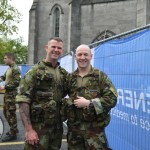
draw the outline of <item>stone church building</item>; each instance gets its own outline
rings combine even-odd
[[[29,43],[28,63],[33,64],[37,62],[46,55],[44,47],[48,40],[50,38],[54,36],[59,36],[64,42],[64,49],[65,53],[75,50],[76,47],[81,44],[90,44],[99,40],[101,40],[117,34],[118,34],[140,27],[144,26],[150,23],[150,0],[33,0],[32,6],[30,10],[29,21]]]

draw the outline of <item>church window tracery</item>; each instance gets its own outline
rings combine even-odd
[[[56,7],[54,11],[54,35],[55,37],[59,37],[59,33],[60,19],[60,12],[58,7]]]

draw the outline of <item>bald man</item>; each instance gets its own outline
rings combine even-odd
[[[86,45],[81,45],[77,47],[75,56],[78,66],[77,70],[76,70],[69,76],[68,81],[68,93],[69,97],[66,101],[66,112],[68,128],[68,134],[67,138],[68,142],[68,149],[71,150],[109,150],[107,139],[105,133],[105,127],[110,123],[110,117],[109,113],[111,109],[116,105],[117,99],[117,93],[115,87],[105,73],[99,70],[92,67],[90,63],[92,58],[92,54],[90,48]]]

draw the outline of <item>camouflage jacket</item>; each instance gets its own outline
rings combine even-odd
[[[77,70],[70,75],[68,79],[68,93],[69,97],[67,100],[67,113],[66,111],[68,122],[68,126],[70,126],[70,128],[74,128],[74,124],[76,126],[75,128],[83,129],[84,130],[90,128],[88,127],[93,127],[93,128],[97,127],[101,127],[102,128],[108,125],[110,120],[110,118],[109,111],[116,105],[117,99],[117,93],[115,88],[111,81],[105,73],[101,71],[94,68],[91,68],[91,70],[86,76],[82,77],[78,75],[78,70]],[[77,99],[77,95],[85,98],[91,101],[91,103],[90,107],[86,108],[76,108],[73,104],[74,99]]]
[[[16,90],[19,85],[19,83],[21,79],[21,72],[19,68],[16,64],[15,62],[14,64],[10,65],[10,66],[7,70],[4,75],[0,77],[4,82],[5,80],[5,86],[6,92],[9,91]]]
[[[16,103],[25,102],[30,104],[31,112],[31,120],[34,122],[41,122],[46,121],[53,124],[60,119],[59,112],[59,108],[61,104],[61,100],[65,95],[66,97],[66,78],[67,74],[66,70],[60,67],[58,62],[58,64],[56,68],[52,67],[52,63],[45,62],[45,60],[43,60],[29,70],[21,81],[20,84],[17,97],[16,98]],[[57,119],[59,119],[58,120],[54,120]]]

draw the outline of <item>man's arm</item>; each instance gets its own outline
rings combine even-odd
[[[19,108],[20,114],[23,124],[25,128],[25,132],[26,142],[33,145],[38,143],[39,139],[37,134],[36,132],[32,127],[31,121],[30,118],[30,108],[28,103],[19,103]]]
[[[13,79],[11,80],[5,85],[5,89],[14,89],[18,87],[19,85],[20,79],[21,81],[21,73],[19,68],[18,67],[14,67],[13,69],[12,67],[12,75]]]
[[[111,81],[105,73],[103,73],[101,74],[101,78],[102,80],[100,82],[101,89],[101,93],[100,93],[99,97],[96,98],[91,100],[93,105],[94,105],[95,110],[97,115],[102,113],[106,113],[110,111],[112,107],[113,108],[116,105],[117,101],[117,95],[118,97],[116,89]]]
[[[0,76],[0,83],[4,81],[5,81],[5,74],[6,74],[5,72],[4,76]],[[5,90],[5,87],[3,83],[0,85],[0,91]]]
[[[5,81],[6,77],[6,73],[5,71],[4,75],[0,76],[0,82]]]
[[[19,109],[21,118],[24,126],[26,130],[28,130],[32,129],[32,127],[30,119],[29,106],[29,104],[27,103],[19,103]]]
[[[19,105],[19,109],[21,118],[25,128],[25,132],[26,142],[33,145],[37,143],[38,141],[38,136],[35,130],[33,129],[31,120],[30,119],[30,105],[32,101],[34,93],[34,88],[36,80],[36,66],[35,66],[29,70],[21,81],[18,89],[18,93],[16,97],[16,101]]]

